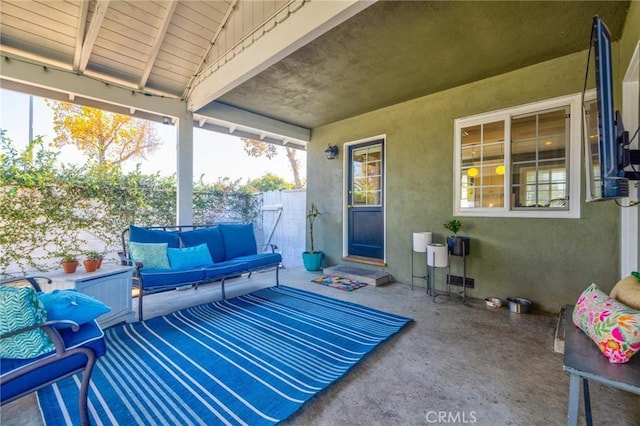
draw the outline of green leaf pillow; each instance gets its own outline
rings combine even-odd
[[[0,286],[0,334],[9,333],[27,327],[43,323],[47,320],[46,312],[34,289],[30,287],[20,287]],[[21,359],[34,358],[56,349],[49,337],[41,327],[8,338],[0,339],[0,357]]]
[[[136,262],[142,262],[144,269],[171,269],[167,254],[168,243],[147,243],[129,242],[129,248],[132,259]]]

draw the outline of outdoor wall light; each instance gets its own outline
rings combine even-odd
[[[327,149],[325,151],[326,156],[328,160],[332,160],[335,159],[338,153],[338,147],[334,145],[329,144]]]

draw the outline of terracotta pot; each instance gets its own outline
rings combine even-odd
[[[65,273],[72,273],[76,272],[77,267],[79,263],[78,261],[75,261],[71,262],[65,262],[61,263],[62,268]]]
[[[100,269],[103,259],[101,258],[97,260],[99,261],[98,262],[97,269]]]
[[[83,261],[84,269],[85,267],[86,272],[94,272],[97,270],[99,263],[99,259],[88,259]]]

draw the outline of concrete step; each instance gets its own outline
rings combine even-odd
[[[335,265],[337,266],[328,267],[323,269],[323,273],[326,275],[333,275],[365,283],[369,285],[380,286],[392,282],[392,278],[390,274],[382,271],[378,271],[344,265]]]

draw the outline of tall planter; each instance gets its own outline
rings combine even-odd
[[[318,251],[310,252],[306,251],[302,253],[303,265],[307,271],[316,271],[320,270],[322,266],[322,262],[324,254],[322,251]]]
[[[468,256],[470,253],[470,241],[469,237],[459,236],[447,236],[447,242],[448,250],[451,255],[458,256]]]

